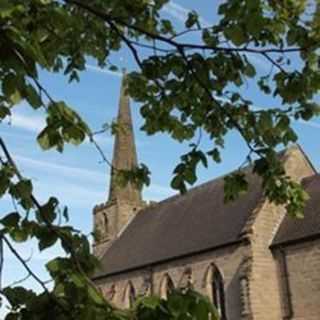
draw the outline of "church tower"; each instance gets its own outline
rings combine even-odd
[[[124,74],[122,80],[119,107],[117,122],[117,128],[115,136],[109,193],[109,197],[106,203],[96,206],[93,211],[94,219],[94,227],[95,241],[93,246],[95,256],[101,257],[114,239],[116,239],[121,231],[131,220],[143,206],[141,191],[137,186],[129,182],[126,186],[121,186],[117,178],[117,170],[130,170],[137,166],[137,156],[130,107],[129,97],[126,91],[127,87],[126,82],[126,75]]]

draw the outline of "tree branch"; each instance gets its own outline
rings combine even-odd
[[[133,30],[153,39],[156,39],[179,49],[210,50],[217,52],[221,51],[224,52],[236,52],[260,54],[262,55],[265,53],[279,53],[300,52],[306,49],[298,47],[290,48],[275,48],[257,49],[245,47],[237,48],[231,47],[227,47],[213,46],[202,44],[201,45],[197,44],[181,42],[174,41],[172,38],[168,38],[159,34],[153,33],[135,25],[130,24],[117,17],[113,17],[112,15],[102,12],[85,3],[78,0],[64,0],[64,2],[78,7],[98,17],[104,21],[110,23],[110,22],[119,24],[129,29]]]
[[[8,239],[3,235],[0,235],[1,239],[5,242],[7,246],[15,257],[16,257],[26,270],[31,277],[41,286],[46,293],[50,295],[50,294],[47,288],[44,283],[31,269],[25,261],[16,250],[12,245]]]

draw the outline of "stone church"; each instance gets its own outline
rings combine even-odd
[[[223,200],[224,179],[220,177],[192,189],[184,195],[177,195],[156,203],[147,203],[143,201],[141,191],[131,184],[121,188],[112,172],[108,201],[93,208],[95,229],[99,235],[94,245],[94,252],[99,258],[102,264],[93,279],[109,301],[120,307],[129,307],[139,295],[155,294],[165,298],[172,289],[190,286],[209,297],[215,305],[223,320],[237,320],[241,319],[268,320],[290,319],[320,320],[320,177],[300,146],[293,146],[279,154],[289,175],[295,180],[302,183],[310,198],[305,209],[305,219],[299,220],[290,218],[283,208],[270,203],[263,196],[260,179],[250,171],[250,167],[244,169],[250,186],[248,192],[235,201],[225,204]],[[126,93],[124,79],[122,84],[118,116],[118,123],[120,127],[115,137],[113,160],[113,167],[119,169],[129,169],[138,164],[128,97]]]

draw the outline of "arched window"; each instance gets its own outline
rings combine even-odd
[[[150,275],[148,275],[144,277],[142,285],[139,292],[139,296],[149,296],[151,294],[152,288],[152,279]]]
[[[169,274],[165,274],[161,282],[160,287],[160,297],[164,299],[167,299],[168,295],[173,292],[173,291],[175,288],[174,283]]]
[[[129,281],[126,287],[124,295],[124,307],[127,308],[131,308],[133,305],[135,301],[136,297],[135,289],[131,281]]]
[[[100,241],[105,240],[109,235],[109,220],[107,216],[106,212],[98,212],[94,222],[95,224],[95,235],[97,240]]]
[[[109,220],[106,213],[104,211],[103,215],[104,225],[104,231],[105,237],[108,237],[109,233]]]
[[[109,301],[113,301],[115,298],[116,292],[116,288],[115,284],[112,284],[111,287],[108,288],[104,294],[104,295],[107,299]]]
[[[216,308],[220,316],[220,320],[225,320],[226,318],[225,296],[223,279],[221,274],[217,267],[213,264],[208,268],[208,269],[205,276],[205,282],[207,290],[207,292],[212,302]]]
[[[180,289],[185,290],[192,288],[193,284],[192,283],[192,269],[190,268],[186,268],[183,273],[179,281],[178,286]]]

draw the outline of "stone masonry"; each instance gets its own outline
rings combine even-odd
[[[105,264],[93,279],[108,300],[118,307],[128,308],[136,296],[153,294],[161,296],[165,299],[171,287],[182,288],[189,286],[202,293],[208,295],[221,313],[222,320],[277,320],[281,319],[302,320],[320,320],[320,186],[312,189],[312,206],[307,207],[313,213],[311,222],[306,221],[294,236],[288,234],[288,240],[273,245],[276,236],[287,221],[286,208],[270,204],[261,194],[255,202],[250,197],[242,199],[252,204],[240,207],[251,212],[235,212],[245,217],[244,223],[240,218],[237,226],[231,223],[231,217],[219,217],[231,228],[241,228],[237,238],[213,246],[187,252],[184,248],[182,230],[175,220],[161,220],[161,206],[167,205],[170,211],[170,202],[178,202],[178,198],[169,199],[167,203],[152,204],[153,211],[149,213],[144,212],[146,205],[141,196],[141,190],[131,184],[122,187],[117,183],[116,169],[129,170],[138,165],[128,96],[126,92],[125,75],[122,84],[118,118],[119,129],[116,134],[113,158],[113,165],[108,202],[94,207],[94,222],[97,239],[93,247],[94,252]],[[173,244],[181,243],[181,254],[163,259],[153,257],[148,263],[144,262],[126,270],[125,264],[120,270],[108,271],[108,255],[112,248],[118,248],[113,257],[121,256],[126,232],[140,232],[136,225],[150,223],[148,238],[153,240],[152,236],[163,223],[169,227],[174,223],[177,239],[171,239]],[[291,146],[281,156],[287,173],[294,181],[301,182],[310,177],[320,182],[313,166],[299,146]],[[137,218],[143,214],[154,214],[155,222]],[[206,186],[196,192],[190,193],[191,198],[206,191]],[[214,281],[222,281],[222,286],[217,292]],[[211,214],[217,214],[218,206],[213,205]],[[212,228],[213,236],[219,227],[213,223]],[[217,186],[213,185],[213,193],[220,186],[218,181]],[[208,237],[203,237],[199,234],[200,239],[208,242]],[[202,217],[200,213],[198,219],[210,219],[206,216]],[[311,219],[306,211],[304,219]],[[199,208],[208,208],[199,203]],[[219,294],[219,300],[215,299],[215,294]],[[175,212],[172,212],[172,219],[175,219]],[[143,235],[132,239],[140,239]],[[166,255],[158,248],[162,255]],[[148,252],[143,252],[149,257]],[[181,224],[186,222],[182,219]]]

